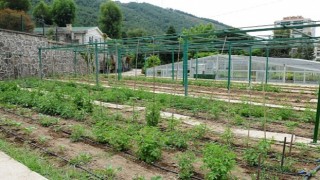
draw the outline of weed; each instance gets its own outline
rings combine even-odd
[[[102,176],[104,180],[105,179],[112,180],[116,179],[116,174],[123,169],[121,167],[117,168],[113,168],[111,165],[102,170],[98,170],[96,171],[98,175]]]
[[[303,143],[300,143],[299,142],[295,143],[295,144],[297,148],[298,149],[299,149],[301,157],[302,156],[307,156],[309,153],[309,148],[307,144]]]
[[[239,115],[235,115],[234,120],[233,118],[233,123],[236,125],[243,125],[245,120],[244,118],[243,118]]]
[[[144,176],[140,175],[136,175],[132,180],[146,180],[146,178]]]
[[[49,139],[47,136],[40,136],[38,139],[39,143],[42,144],[46,144]]]
[[[24,129],[22,130],[28,134],[31,134],[35,129],[36,131],[36,127],[29,126],[29,127],[22,128]]]
[[[137,154],[139,158],[140,159],[148,163],[151,163],[156,161],[161,158],[161,149],[163,145],[162,140],[161,133],[157,128],[153,127],[143,127],[145,128],[141,129],[137,138],[137,142],[138,148]]]
[[[70,162],[73,165],[84,165],[89,163],[92,159],[92,155],[88,153],[80,153],[79,155],[71,159]]]
[[[51,116],[41,115],[40,113],[39,117],[39,121],[41,125],[41,126],[46,127],[47,127],[58,124],[59,120],[58,118],[50,117]]]
[[[71,136],[70,134],[71,141],[76,142],[80,140],[81,140],[81,139],[84,135],[85,134],[85,130],[83,126],[79,125],[74,125],[73,127],[72,125],[71,132]]]
[[[206,174],[206,179],[216,180],[221,179],[227,179],[229,173],[235,165],[236,161],[235,162],[236,155],[232,152],[230,151],[224,146],[219,145],[214,143],[210,143],[205,146],[203,153],[203,159],[204,165],[202,166],[210,171]]]
[[[179,178],[181,179],[185,179],[185,180],[189,179],[193,176],[193,172],[194,170],[193,164],[195,160],[195,156],[193,152],[189,151],[186,152],[181,154],[177,156],[178,163],[179,169]]]

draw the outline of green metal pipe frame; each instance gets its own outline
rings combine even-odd
[[[185,96],[188,96],[188,37],[184,37],[183,56],[183,74],[184,86]]]
[[[122,78],[122,62],[121,57],[122,59],[121,54],[121,48],[118,48],[117,56],[118,60],[118,66],[117,70],[118,76],[118,80],[121,80]]]
[[[266,51],[266,63],[265,78],[265,84],[268,84],[268,80],[269,76],[268,78],[269,74],[269,48],[267,48]]]
[[[317,143],[318,137],[319,124],[320,112],[320,85],[319,83],[318,98],[317,107],[316,118],[314,130],[313,143]]]
[[[95,67],[96,65],[95,69],[96,73],[95,71],[96,79],[96,85],[99,86],[99,66],[98,51],[98,44],[96,39],[95,48]]]
[[[196,81],[198,78],[198,50],[196,53]]]
[[[174,82],[174,60],[175,62],[174,57],[175,59],[174,51],[172,51],[172,79]]]
[[[231,86],[230,88],[231,84],[231,52],[232,50],[231,43],[229,43],[228,48],[228,78],[227,89],[230,90]]]
[[[249,72],[249,80],[248,78],[249,83],[249,87],[251,88],[252,78],[251,71],[252,73],[252,47],[250,47],[249,50],[249,69],[248,67],[249,71],[248,74]]]

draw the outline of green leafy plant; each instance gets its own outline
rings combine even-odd
[[[210,171],[206,174],[206,179],[214,180],[223,179],[227,179],[229,173],[235,165],[236,161],[235,162],[236,155],[232,152],[230,151],[224,146],[219,145],[214,143],[210,143],[205,146],[203,153],[203,163],[205,164],[202,166]]]
[[[147,126],[140,130],[139,135],[138,133],[137,141],[138,149],[137,154],[139,158],[140,159],[148,163],[151,163],[156,161],[160,159],[162,154],[161,150],[163,145],[162,141],[161,132],[155,127],[149,127]]]
[[[58,124],[59,120],[60,119],[44,115],[39,115],[39,121],[41,125],[41,126],[46,127],[47,127]]]
[[[186,152],[181,154],[180,154],[177,156],[179,169],[179,178],[182,179],[186,180],[189,179],[193,176],[194,169],[193,164],[195,160],[195,154],[193,152],[189,151]]]
[[[188,147],[187,140],[188,139],[186,135],[180,131],[176,130],[172,131],[169,131],[165,133],[165,144],[168,146],[177,147],[175,148],[182,149],[186,149]]]
[[[88,153],[80,153],[80,154],[70,160],[70,163],[74,165],[84,165],[89,163],[92,159],[92,155]]]
[[[146,117],[147,125],[150,126],[157,126],[160,119],[160,109],[159,104],[155,103],[153,103],[149,105],[146,108]]]
[[[116,174],[123,169],[121,167],[117,168],[113,168],[111,165],[102,170],[98,170],[96,171],[98,175],[102,176],[104,180],[105,179],[112,180],[116,179]]]
[[[38,128],[31,126],[30,126],[28,127],[22,128],[24,129],[22,130],[28,134],[34,133],[32,132]]]
[[[80,140],[81,140],[81,139],[85,134],[85,128],[83,126],[79,125],[75,125],[71,127],[71,136],[70,134],[71,141],[76,142]]]
[[[248,164],[248,165],[253,166],[257,166],[259,162],[259,156],[261,156],[261,163],[262,163],[266,160],[268,152],[271,148],[271,141],[265,140],[264,139],[260,141],[259,142],[256,147],[253,148],[249,148],[244,151],[244,158]]]
[[[231,129],[232,128],[227,127],[229,128],[226,128],[222,135],[220,136],[223,142],[228,145],[230,146],[233,142],[234,140],[234,135]]]
[[[191,138],[196,139],[200,139],[204,137],[208,130],[208,129],[205,124],[199,124],[201,125],[197,125],[192,128],[190,132],[190,134]]]

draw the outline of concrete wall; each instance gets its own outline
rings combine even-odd
[[[64,44],[54,42],[47,39],[43,37],[21,32],[0,29],[0,80],[7,79],[32,76],[39,76],[39,64],[38,47],[50,47]],[[87,72],[85,61],[81,57],[79,54],[77,57],[77,66],[74,65],[74,53],[71,51],[57,51],[47,50],[42,52],[43,68],[43,72],[42,72],[44,76],[49,76],[53,74],[70,74],[74,72],[74,69],[77,69],[77,72],[83,74]]]

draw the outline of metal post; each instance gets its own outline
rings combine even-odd
[[[284,64],[284,68],[283,77],[283,83],[287,82],[286,81],[286,64]]]
[[[96,39],[95,44],[95,59],[96,69],[95,67],[96,71],[96,85],[99,86],[99,67],[98,52],[98,43]]]
[[[118,80],[121,80],[122,76],[122,67],[121,52],[121,48],[118,48],[118,53],[117,51],[118,57],[118,71],[117,69],[118,73]]]
[[[172,50],[172,80],[174,80],[174,56],[175,58],[174,54],[174,50]]]
[[[320,85],[319,83],[318,97],[317,110],[316,115],[316,119],[315,126],[314,130],[313,143],[317,143],[318,134],[319,126],[320,110]]]
[[[249,87],[251,87],[252,77],[251,73],[252,69],[252,47],[250,47],[249,50],[249,62],[248,71],[248,75]]]
[[[269,48],[267,48],[266,51],[266,65],[265,80],[266,85],[268,83],[268,79],[269,67]]]
[[[42,50],[40,47],[38,52],[39,60],[39,76],[41,80],[43,78],[42,71]]]
[[[146,55],[145,53],[144,60],[144,67],[146,64],[146,59],[147,61]],[[147,67],[145,70],[145,78],[147,75]]]
[[[229,57],[228,60],[228,85],[227,86],[228,90],[230,90],[231,80],[231,76],[230,78],[231,74],[231,49],[232,51],[231,43],[229,43],[228,49],[228,53]]]
[[[188,96],[188,37],[184,37],[184,42],[183,57],[183,70],[184,84],[185,96]]]
[[[196,53],[196,81],[198,78],[198,50]]]

